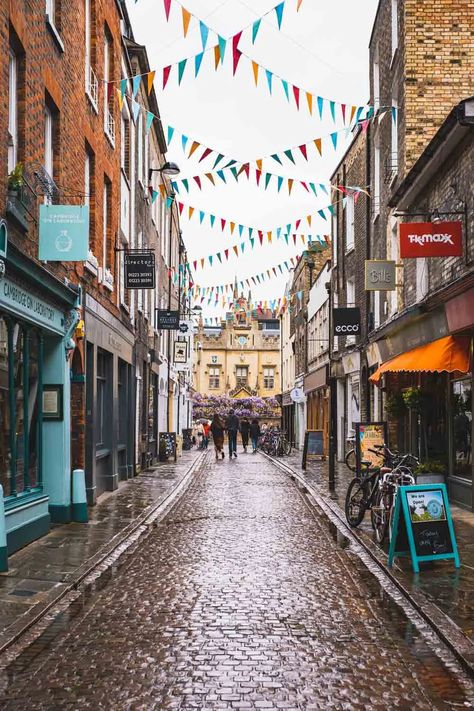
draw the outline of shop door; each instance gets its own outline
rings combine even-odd
[[[473,434],[472,401],[472,377],[468,377],[451,381],[451,430],[452,452],[449,482],[451,499],[460,505],[469,509],[473,509],[473,497],[472,493],[473,471],[472,446]]]

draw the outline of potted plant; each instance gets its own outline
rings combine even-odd
[[[396,419],[402,416],[406,413],[406,408],[405,401],[403,395],[399,392],[391,393],[387,396],[385,404],[385,408],[387,416],[391,418]]]
[[[7,183],[8,194],[6,210],[8,214],[12,215],[24,230],[28,230],[28,213],[26,201],[30,194],[24,190],[25,182],[22,163],[17,163],[14,169],[9,173]]]
[[[24,183],[23,171],[23,167],[22,163],[17,163],[13,169],[8,176],[8,190],[9,194],[16,196],[19,192]]]
[[[162,462],[166,462],[168,459],[168,455],[166,442],[164,439],[160,439],[159,444],[159,461]]]
[[[415,468],[414,473],[418,484],[437,483],[445,483],[446,465],[439,460],[427,460],[420,464]]]

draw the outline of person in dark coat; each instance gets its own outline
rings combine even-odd
[[[257,419],[253,419],[250,425],[250,435],[252,442],[253,453],[257,453],[258,440],[261,434],[260,426]]]
[[[218,414],[216,412],[211,423],[210,430],[212,434],[214,443],[216,460],[218,460],[220,454],[223,460],[224,458],[224,453],[223,449],[224,441],[224,426]]]
[[[240,422],[240,430],[243,448],[245,453],[247,452],[247,448],[249,440],[250,424],[249,420],[247,418],[243,418]]]
[[[225,428],[228,434],[229,454],[230,460],[233,456],[237,459],[237,434],[239,430],[239,419],[235,414],[233,409],[230,409],[229,414],[226,420],[225,424]]]

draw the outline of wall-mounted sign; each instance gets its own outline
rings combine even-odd
[[[180,322],[179,311],[177,310],[170,311],[161,309],[157,309],[157,326],[158,330],[178,330]]]
[[[302,469],[305,470],[308,459],[325,460],[324,445],[324,434],[323,430],[310,430],[305,432],[304,446],[303,450]]]
[[[42,410],[42,415],[45,420],[63,420],[63,387],[61,383],[57,385],[43,385]]]
[[[306,396],[304,392],[303,388],[302,388],[297,387],[292,389],[290,393],[291,400],[295,403],[300,404],[306,402]]]
[[[3,278],[0,282],[0,306],[11,312],[22,315],[27,319],[38,325],[41,325],[58,333],[64,334],[64,317],[63,313],[35,295],[27,287],[23,287],[7,278]]]
[[[8,228],[7,223],[4,219],[0,219],[0,257],[5,258],[7,253],[8,235]]]
[[[460,563],[445,484],[428,484],[426,485],[402,486],[398,489],[394,512],[391,534],[388,563],[391,568],[395,556],[410,554],[412,559],[412,565],[415,573],[419,573],[419,562],[443,559],[453,559],[456,568],[460,568]]]
[[[40,205],[39,238],[39,259],[43,261],[87,261],[89,246],[89,207],[85,205]]]
[[[462,238],[462,222],[457,220],[452,222],[424,223],[400,223],[400,257],[407,258],[439,257],[454,256],[462,256],[463,251]]]
[[[145,252],[139,253],[124,251],[124,263],[125,289],[151,289],[155,288],[155,256],[153,252]]]
[[[381,291],[392,290],[396,289],[396,265],[395,261],[387,260],[365,260],[365,290]]]
[[[360,319],[360,309],[358,306],[353,308],[333,308],[333,335],[337,336],[344,335],[359,335],[361,326]]]
[[[173,359],[175,364],[179,363],[183,363],[183,364],[187,362],[187,341],[174,341],[174,350]]]

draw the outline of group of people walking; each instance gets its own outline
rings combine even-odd
[[[261,432],[257,418],[250,421],[246,418],[239,419],[235,414],[234,410],[231,409],[225,421],[223,422],[217,412],[213,417],[210,428],[213,438],[216,460],[220,457],[224,459],[224,436],[226,431],[228,436],[229,458],[237,458],[237,438],[239,431],[241,436],[244,451],[246,453],[250,438],[252,445],[253,453],[256,453],[258,442]]]

